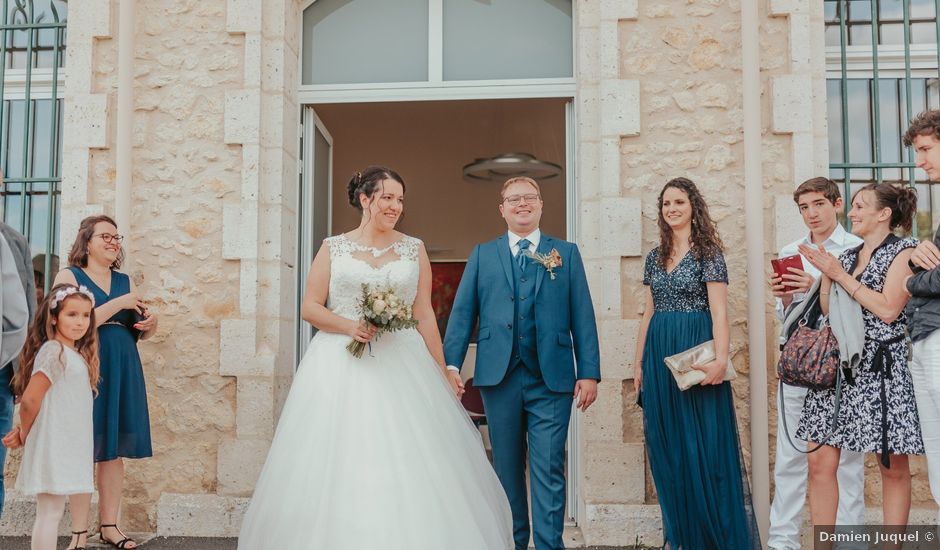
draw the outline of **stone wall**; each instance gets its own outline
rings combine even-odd
[[[224,205],[221,215],[221,257],[237,263],[237,275],[230,278],[230,289],[236,286],[240,305],[223,319],[217,337],[219,341],[219,373],[235,377],[234,433],[223,435],[217,452],[218,485],[205,491],[164,492],[157,506],[157,532],[166,535],[184,533],[201,536],[236,536],[244,509],[264,461],[294,368],[296,220],[299,114],[296,97],[299,42],[297,25],[300,2],[289,0],[254,1],[228,0],[224,6],[226,16],[222,29],[241,43],[237,55],[244,67],[232,85],[224,88],[224,142],[240,151],[240,177],[234,193]]]
[[[301,0],[173,0],[137,3],[134,113],[116,113],[118,0],[71,0],[63,169],[61,243],[68,248],[80,218],[96,212],[114,213],[116,116],[134,116],[133,195],[126,268],[160,317],[160,334],[140,345],[148,386],[156,458],[129,462],[124,515],[127,528],[170,534],[234,536],[270,442],[293,373],[298,135],[299,108],[297,98]],[[740,0],[577,0],[577,157],[579,209],[575,231],[584,256],[600,328],[603,377],[598,404],[579,418],[580,522],[587,544],[658,544],[661,536],[656,497],[648,474],[640,411],[635,405],[632,376],[636,334],[644,303],[642,259],[658,242],[656,198],[663,184],[672,177],[688,176],[700,186],[724,237],[731,280],[730,309],[732,356],[741,377],[733,384],[744,453],[749,464],[750,442],[744,235]],[[775,224],[764,233],[767,256],[800,233],[789,195],[796,182],[824,170],[827,163],[821,5],[813,0],[770,0],[761,3],[764,216]],[[922,461],[913,461],[915,506],[930,501]],[[768,364],[774,369],[773,320],[768,296]],[[870,506],[880,505],[879,478],[871,475],[867,495]],[[6,479],[12,484],[20,454],[12,453]],[[770,384],[771,419],[775,418],[775,388]]]
[[[128,236],[128,261],[125,267],[160,317],[160,332],[151,340],[139,345],[147,379],[155,458],[128,462],[124,516],[130,529],[153,531],[156,526],[155,502],[163,493],[213,493],[218,487],[217,456],[221,439],[235,431],[235,382],[219,373],[219,324],[239,309],[241,296],[230,291],[238,276],[238,265],[222,258],[222,208],[238,192],[241,176],[241,151],[224,140],[225,91],[241,81],[243,38],[225,32],[226,3],[218,1],[137,2],[137,28],[134,52],[135,78],[132,220],[130,228],[121,228]],[[114,145],[94,157],[91,188],[105,212],[113,211]],[[95,75],[98,88],[113,98],[116,93],[117,44],[111,40],[96,53]]]
[[[591,284],[601,319],[605,376],[598,405],[587,415],[584,442],[586,514],[582,526],[587,544],[632,544],[635,536],[647,544],[660,544],[658,509],[648,471],[642,433],[642,413],[636,405],[632,379],[637,327],[645,305],[645,288],[642,284],[643,257],[658,244],[657,199],[661,187],[672,177],[685,176],[695,181],[705,196],[727,246],[726,256],[731,278],[730,309],[732,359],[742,376],[733,384],[745,457],[749,456],[745,257],[740,237],[744,232],[742,119],[740,29],[740,8],[737,1],[580,2],[579,48],[581,184],[585,254],[595,279]],[[624,232],[625,238],[620,247],[603,246],[593,232]]]
[[[220,324],[242,308],[240,295],[231,291],[239,282],[238,263],[223,258],[223,209],[239,191],[242,180],[242,151],[225,141],[225,93],[243,80],[244,37],[227,33],[225,0],[154,2],[137,2],[134,60],[134,113],[116,113],[117,75],[117,25],[119,1],[87,0],[70,3],[68,66],[62,200],[61,255],[71,246],[79,220],[88,214],[100,212],[114,215],[115,163],[115,117],[134,116],[132,206],[130,227],[118,228],[126,237],[127,261],[121,270],[129,274],[159,317],[159,333],[139,346],[147,383],[155,458],[127,461],[123,522],[130,531],[154,531],[157,524],[156,502],[166,493],[200,494],[215,493],[220,483],[217,462],[221,441],[235,433],[236,380],[219,373]],[[16,453],[6,481],[15,478]]]

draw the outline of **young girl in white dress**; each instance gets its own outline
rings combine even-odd
[[[69,550],[83,550],[87,533],[88,512],[93,489],[93,440],[92,411],[94,392],[98,382],[99,367],[93,296],[86,288],[65,284],[54,287],[40,305],[21,356],[19,368],[12,381],[13,393],[20,397],[20,423],[1,440],[9,448],[25,447],[16,482],[16,489],[27,495],[37,495],[37,507],[31,542],[31,550],[52,550],[56,548],[57,529],[64,511],[65,501],[69,497],[73,534]]]

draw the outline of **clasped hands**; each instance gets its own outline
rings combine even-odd
[[[465,388],[459,371],[450,370],[445,368],[446,372],[446,378],[448,383],[458,399],[462,397],[465,392]]]
[[[157,316],[152,313],[148,308],[146,303],[138,295],[134,290],[117,299],[121,309],[127,309],[135,311],[144,317],[144,319],[134,324],[134,328],[142,332],[150,332],[156,329],[157,325]]]
[[[804,257],[823,274],[834,281],[841,275],[846,273],[839,259],[827,251],[823,245],[818,245],[816,248],[805,244],[800,244],[798,248],[800,253]]]
[[[584,413],[597,399],[597,389],[598,381],[591,379],[580,379],[576,381],[573,396],[576,401],[576,407]],[[459,372],[448,369],[446,373],[447,380],[458,399],[462,397],[465,392],[465,388]]]

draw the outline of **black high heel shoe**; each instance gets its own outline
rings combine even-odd
[[[87,535],[88,531],[84,530],[82,531],[71,531],[72,535],[77,537],[75,543],[77,545],[81,535]],[[71,546],[66,550],[86,550],[84,546],[79,546],[71,547]]]
[[[113,546],[121,550],[132,550],[125,547],[129,543],[134,543],[134,548],[138,547],[136,541],[128,537],[118,528],[116,524],[101,524],[99,527],[99,537],[101,541],[111,546]],[[114,528],[123,539],[116,542],[104,537],[103,532],[103,528]]]

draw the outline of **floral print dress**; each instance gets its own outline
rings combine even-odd
[[[856,378],[843,385],[840,409],[835,431],[825,443],[834,447],[859,452],[881,453],[881,462],[887,466],[888,454],[910,455],[925,453],[915,400],[912,379],[908,365],[907,316],[903,313],[891,323],[886,323],[863,307],[865,338],[862,361],[857,371]],[[834,389],[808,391],[805,401],[797,437],[804,440],[822,442],[830,430],[834,406]],[[896,256],[902,251],[916,246],[917,240],[889,235],[873,253],[869,263],[857,278],[864,286],[882,293],[888,271]],[[861,246],[843,252],[839,259],[848,273],[853,273],[857,265]]]

